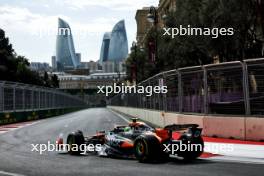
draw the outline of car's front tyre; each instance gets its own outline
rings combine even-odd
[[[84,137],[82,132],[81,131],[77,131],[75,132],[74,132],[68,135],[67,140],[68,149],[68,153],[72,155],[80,155],[82,152],[82,148],[81,148],[84,143]]]

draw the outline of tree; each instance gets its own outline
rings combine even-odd
[[[139,55],[135,57],[143,63],[138,64],[137,68],[141,68],[144,72],[143,77],[146,78],[154,75],[160,72],[182,67],[208,64],[213,62],[213,57],[219,57],[221,62],[240,60],[250,58],[263,57],[264,52],[263,13],[264,3],[256,0],[202,0],[198,1],[190,0],[177,0],[177,10],[173,12],[169,12],[165,21],[165,26],[168,28],[179,28],[181,25],[185,27],[189,25],[192,27],[201,28],[207,28],[211,29],[216,28],[234,28],[234,35],[230,36],[218,35],[217,39],[211,36],[187,35],[181,36],[177,35],[173,40],[170,36],[163,36],[164,31],[162,29],[156,30],[153,29],[148,32],[145,46],[144,57]],[[148,45],[149,39],[153,39],[157,39],[158,46],[157,50],[158,55],[154,67],[147,58],[149,53]],[[134,55],[133,50],[127,62],[128,72],[134,63],[133,61]]]
[[[137,72],[135,74],[137,83],[139,83],[144,80],[156,73],[155,66],[149,59],[148,54],[148,49],[146,46],[145,49],[139,48],[139,46],[136,46],[136,48],[131,47],[131,52],[125,63],[127,75],[127,79],[132,82],[133,80],[133,72]]]
[[[6,79],[11,79],[13,75],[8,71],[9,67],[12,68],[16,67],[15,66],[13,60],[14,59],[13,54],[14,51],[11,44],[9,43],[9,39],[5,37],[5,33],[1,28],[0,30],[0,79],[2,79],[2,80],[6,77],[8,78]],[[6,74],[7,73],[9,74]]]
[[[49,77],[47,73],[48,72],[44,72],[43,81],[44,81],[44,85],[47,87],[51,87],[51,85]]]
[[[59,88],[59,83],[58,76],[56,75],[52,75],[51,80],[51,84],[53,88]]]
[[[233,1],[223,0],[205,0],[205,5],[203,9],[203,20],[205,25],[211,27],[216,27],[220,28],[223,27],[227,28],[232,27],[235,31],[233,36],[220,36],[216,39],[209,40],[208,46],[211,53],[219,55],[222,61],[242,60],[242,59],[254,57],[260,57],[259,53],[256,49],[255,39],[256,29],[256,6],[254,0],[237,0]]]
[[[171,58],[169,54],[165,53],[174,53],[174,60],[177,62],[176,67],[206,64],[212,62],[212,57],[218,55],[222,61],[226,61],[241,60],[246,58],[261,57],[261,50],[256,40],[256,8],[255,0],[237,0],[233,1],[225,0],[203,0],[199,1],[185,0],[177,0],[178,6],[176,12],[169,14],[169,18],[166,24],[170,27],[178,27],[180,25],[213,29],[214,28],[234,28],[234,36],[224,36],[219,35],[216,39],[209,36],[178,36],[174,39],[169,40],[167,39],[162,39],[169,44],[162,45],[164,52],[160,52],[166,57]]]
[[[58,81],[57,77],[52,77],[52,81],[49,77],[47,73],[44,74],[44,77],[42,77],[36,72],[30,70],[29,68],[30,64],[28,61],[28,59],[23,56],[21,56],[17,55],[12,47],[12,44],[9,43],[9,39],[5,36],[5,32],[1,29],[0,30],[0,80],[19,82],[24,83],[50,87],[58,87]]]

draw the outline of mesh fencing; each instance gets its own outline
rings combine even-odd
[[[165,96],[165,100],[166,111],[179,112],[179,96],[178,81],[179,75],[177,71],[175,70],[171,70],[173,71],[165,72],[164,75],[164,82],[167,87],[168,92],[163,96]]]
[[[67,108],[82,107],[86,105],[83,100],[71,95],[52,89],[23,84],[19,83],[0,81],[0,112],[26,111],[33,110],[57,109],[62,108]]]
[[[245,103],[244,89],[243,84],[244,83],[243,66],[240,62],[234,62],[236,63],[228,64],[210,65],[205,68],[207,72],[207,92],[208,112],[211,114],[245,114],[246,110]]]
[[[247,74],[248,88],[249,86],[248,95],[248,102],[250,107],[249,108],[252,115],[264,115],[264,60],[262,59],[257,59],[255,60],[246,60],[246,67],[248,75]]]
[[[204,103],[203,94],[203,85],[204,87],[203,80],[203,71],[202,67],[193,67],[189,68],[179,69],[179,71],[181,75],[181,88],[180,86],[181,94],[181,112],[190,113],[202,113],[204,112],[204,108],[203,103]]]
[[[108,105],[140,108],[172,112],[197,114],[217,114],[240,115],[264,115],[264,59],[254,59],[217,64],[213,64],[202,66],[198,66],[178,69],[160,73],[138,84],[137,86],[153,86],[167,86],[167,94],[155,93],[151,96],[147,96],[147,93],[137,94],[129,93],[116,95],[108,101]]]

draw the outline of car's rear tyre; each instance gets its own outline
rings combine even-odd
[[[182,141],[182,144],[191,145],[192,145],[192,150],[190,151],[184,151],[180,152],[179,156],[183,157],[185,159],[183,160],[189,161],[194,160],[201,156],[204,151],[204,142],[202,138],[203,137],[200,137],[193,139],[190,140],[187,136],[183,135],[178,139]],[[195,147],[196,146],[198,147]]]
[[[82,152],[83,151],[82,147],[84,143],[84,137],[82,132],[81,131],[77,131],[75,132],[74,132],[68,135],[67,139],[68,149],[68,153],[72,155],[80,155]]]
[[[151,162],[160,160],[162,157],[161,145],[158,139],[153,135],[142,135],[138,137],[137,137],[134,143],[134,150],[136,159],[140,162]]]

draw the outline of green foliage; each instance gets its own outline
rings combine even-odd
[[[52,75],[51,80],[52,85],[51,86],[55,88],[58,88],[59,87],[59,83],[58,76],[56,75]]]
[[[223,62],[224,61],[241,60],[247,58],[257,57],[261,57],[261,52],[256,48],[256,44],[254,44],[254,36],[256,33],[256,17],[257,19],[256,12],[257,8],[256,7],[255,0],[237,0],[233,1],[223,0],[215,0],[211,1],[207,0],[204,0],[206,5],[204,8],[204,21],[207,26],[212,27],[227,27],[225,28],[231,27],[235,29],[235,32],[233,36],[221,36],[217,39],[211,39],[208,44],[210,49],[212,53],[219,55]]]
[[[137,72],[136,73],[137,84],[138,83],[142,81],[148,77],[153,74],[155,66],[147,59],[149,59],[147,55],[145,54],[148,52],[144,51],[137,46],[136,48],[131,48],[131,52],[125,63],[127,74],[127,78],[129,81],[133,81],[133,71]]]
[[[163,29],[158,29],[157,31],[153,29],[147,34],[144,54],[137,56],[142,62],[148,62],[146,63],[140,63],[139,68],[143,69],[145,73],[141,77],[146,78],[160,72],[182,67],[200,65],[212,63],[215,56],[219,57],[221,62],[224,62],[249,58],[263,57],[263,39],[264,34],[263,25],[258,22],[259,16],[258,16],[256,0],[198,0],[177,0],[177,8],[175,12],[169,12],[165,21],[166,28],[179,28],[180,25],[187,27],[188,24],[192,27],[209,28],[234,28],[234,36],[220,36],[217,38],[212,38],[212,36],[177,36],[173,39],[169,36],[163,36]],[[151,38],[156,39],[158,47],[157,51],[158,55],[154,68],[144,66],[149,63],[148,56],[148,39]],[[127,63],[127,67],[131,67],[131,61],[134,56],[133,51]],[[260,27],[263,32],[258,32]],[[141,58],[143,56],[147,58]]]
[[[0,80],[18,82],[37,85],[41,86],[54,87],[58,87],[58,80],[57,76],[53,76],[51,80],[45,72],[44,77],[40,76],[39,73],[30,70],[29,68],[30,64],[27,59],[23,56],[18,56],[14,51],[11,44],[10,45],[9,40],[6,36],[5,38],[5,33],[4,31],[0,29]]]
[[[187,61],[187,65],[197,65],[197,63],[204,64],[212,62],[212,57],[217,56],[223,61],[241,60],[247,58],[261,57],[262,55],[261,50],[259,46],[263,44],[263,41],[260,41],[255,38],[258,24],[256,22],[257,16],[256,0],[236,0],[232,1],[228,0],[203,0],[199,1],[185,0],[177,0],[177,11],[169,14],[166,23],[168,27],[179,27],[180,24],[185,26],[189,24],[193,27],[211,28],[234,28],[234,36],[220,36],[217,38],[213,38],[209,36],[177,36],[168,43],[175,43],[172,45],[180,50],[179,54]],[[185,64],[180,64],[179,67],[185,66]],[[166,47],[168,46],[162,45],[161,47]]]

